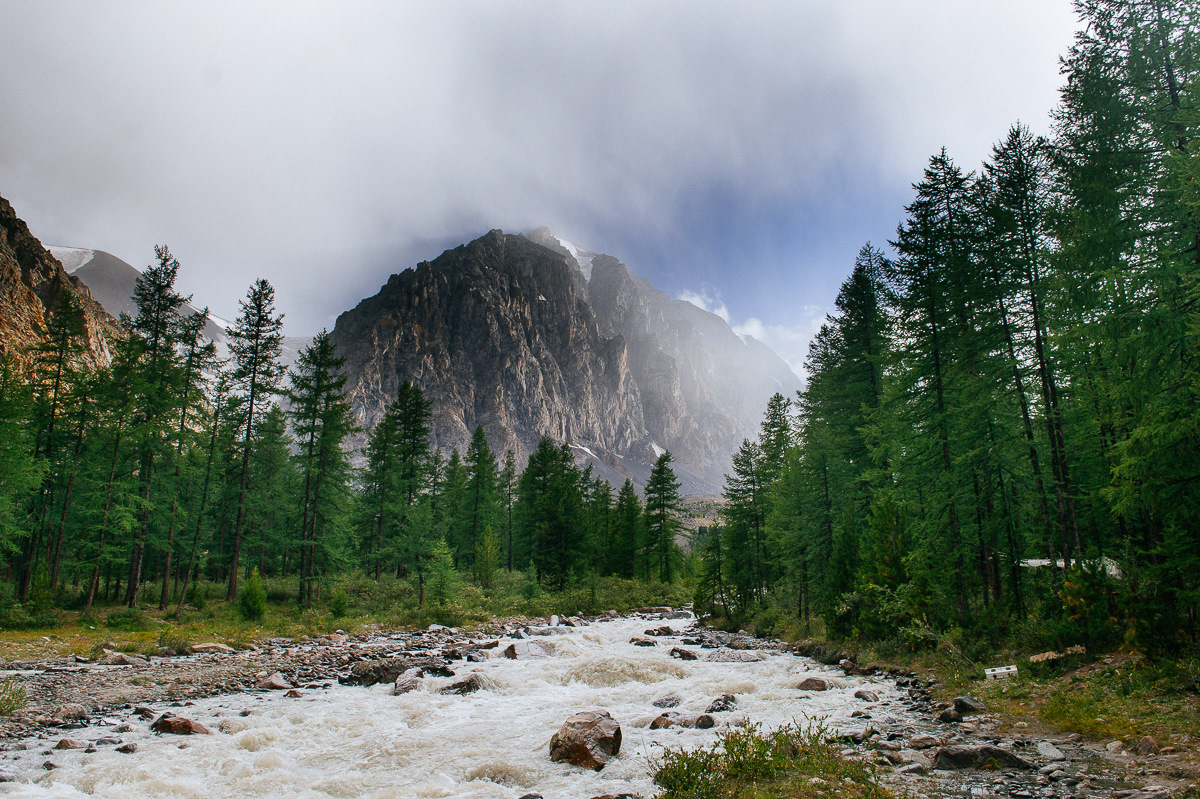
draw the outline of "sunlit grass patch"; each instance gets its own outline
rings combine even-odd
[[[894,795],[876,783],[873,768],[866,764],[842,759],[838,746],[826,740],[825,730],[818,724],[803,728],[790,725],[768,733],[762,732],[757,725],[745,725],[728,731],[710,748],[689,751],[668,749],[655,765],[654,782],[664,789],[658,799],[823,799],[827,797],[846,797],[850,799],[885,799]]]

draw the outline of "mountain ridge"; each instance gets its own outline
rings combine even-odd
[[[616,258],[565,245],[544,228],[519,237],[497,230],[390,277],[379,292],[339,316],[330,336],[346,360],[347,388],[357,421],[366,429],[377,420],[404,379],[419,385],[434,405],[433,435],[439,448],[464,450],[476,425],[482,426],[497,454],[511,448],[521,461],[543,435],[572,446],[581,462],[591,463],[599,475],[619,484],[627,476],[642,484],[656,456],[669,449],[687,493],[718,493],[733,453],[744,437],[754,437],[769,395],[799,389],[799,378],[763,343],[738,337],[720,317],[660,292]]]

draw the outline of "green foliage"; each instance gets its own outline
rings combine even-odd
[[[715,746],[693,750],[667,750],[654,768],[654,782],[664,789],[659,795],[663,799],[735,799],[742,796],[771,797],[867,797],[883,799],[892,795],[876,783],[869,765],[842,760],[839,754],[840,746],[828,741],[825,729],[818,724],[805,728],[786,726],[770,733],[761,732],[757,726],[736,727],[722,734]]]
[[[6,716],[11,715],[24,707],[27,702],[27,696],[24,688],[13,679],[8,678],[0,682],[0,716]]]
[[[429,600],[435,608],[445,608],[459,598],[462,589],[460,576],[454,566],[453,555],[449,547],[444,540],[440,540],[434,545],[430,567]]]
[[[139,609],[126,607],[111,611],[105,616],[104,621],[105,626],[112,629],[133,632],[145,631],[151,629],[152,622],[145,612]]]
[[[332,618],[336,619],[340,619],[345,617],[349,611],[349,598],[344,588],[340,586],[335,589],[330,598],[329,605],[329,610]]]
[[[490,525],[487,525],[476,543],[473,570],[475,581],[481,588],[489,589],[493,586],[499,563],[499,547],[494,533]]]
[[[237,601],[237,609],[242,618],[247,621],[258,621],[262,619],[265,613],[267,596],[265,586],[256,566],[250,576],[244,583],[240,589]]]

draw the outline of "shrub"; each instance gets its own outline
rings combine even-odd
[[[27,698],[24,688],[10,678],[0,682],[0,716],[10,715],[25,706]]]
[[[186,599],[187,604],[191,605],[201,612],[206,608],[210,594],[210,583],[198,580],[189,585],[187,592]]]
[[[346,591],[340,585],[332,594],[329,604],[330,615],[335,619],[340,619],[347,615],[349,608],[349,600]]]
[[[251,575],[244,583],[239,592],[237,602],[238,610],[243,619],[247,621],[258,621],[263,618],[266,606],[266,589],[256,566]]]
[[[110,612],[105,616],[104,625],[110,628],[128,631],[144,631],[150,629],[150,623],[142,610],[135,608],[122,608]]]

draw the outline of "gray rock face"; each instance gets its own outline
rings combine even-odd
[[[625,473],[644,480],[659,448],[670,450],[686,494],[721,486],[731,455],[743,438],[755,436],[769,396],[777,390],[788,396],[800,385],[796,376],[764,344],[739,338],[721,318],[656,291],[614,258],[598,255],[590,260],[590,282],[577,261],[548,234],[523,237],[495,231],[390,278],[378,293],[340,316],[330,336],[346,360],[347,388],[358,423],[369,430],[407,379],[420,387],[433,405],[432,433],[438,447],[465,450],[475,426],[483,426],[493,452],[512,450],[521,464],[543,436],[573,445],[578,457],[591,463],[612,482]]]

